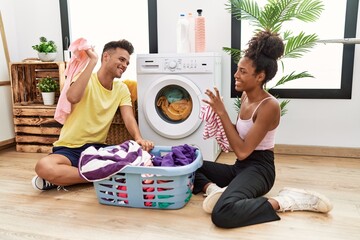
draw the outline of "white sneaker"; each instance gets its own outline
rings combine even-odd
[[[213,183],[214,184],[210,184],[207,189],[206,192],[207,197],[204,199],[203,203],[203,207],[204,211],[208,213],[212,213],[214,207],[220,197],[225,190],[227,188],[221,188],[217,186],[217,185]]]
[[[58,187],[57,185],[53,184],[46,180],[41,178],[42,177],[36,176],[32,179],[32,185],[34,189],[42,191],[53,189]]]
[[[302,189],[290,188],[286,187],[279,192],[278,196],[273,198],[279,203],[280,208],[278,211],[282,212],[289,211],[310,211],[317,212],[326,213],[332,210],[333,206],[328,198],[316,192]]]

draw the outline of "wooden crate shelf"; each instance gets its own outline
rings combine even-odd
[[[26,152],[51,152],[52,144],[58,139],[62,125],[57,122],[53,117],[55,112],[55,107],[49,106],[39,105],[17,106],[15,105],[13,109],[14,120],[15,130],[15,135],[16,147],[17,151]]]
[[[38,89],[36,86],[40,79],[48,76],[53,78],[62,86],[64,82],[65,78],[64,74],[65,68],[65,62],[32,62],[30,63],[11,63],[10,66],[11,82],[13,98],[13,103],[16,104],[28,105],[29,104],[39,104],[43,103],[40,91]],[[59,89],[56,93],[56,102],[60,94]]]
[[[40,78],[48,76],[55,78],[60,85],[61,90],[65,80],[64,72],[65,70],[65,62],[37,62],[25,63],[10,63],[11,73],[11,81],[13,101],[13,119],[15,127],[15,132],[16,150],[20,152],[32,152],[47,153],[51,152],[54,142],[58,139],[62,125],[53,119],[56,107],[56,105],[60,92],[61,91],[57,91],[55,104],[51,106],[47,106],[43,105],[42,97],[36,86]],[[126,128],[121,116],[119,109],[114,118],[105,143],[112,145],[119,144],[132,138]],[[134,104],[134,113],[137,120],[137,115],[136,104]]]
[[[11,63],[10,66],[13,107],[13,118],[15,129],[16,150],[22,152],[36,152],[47,153],[51,152],[53,143],[58,139],[62,125],[53,119],[57,101],[61,91],[56,92],[56,103],[51,106],[47,106],[43,105],[41,94],[36,86],[40,78],[48,76],[53,77],[62,86],[65,80],[64,72],[65,70],[65,62],[38,62],[22,63]]]

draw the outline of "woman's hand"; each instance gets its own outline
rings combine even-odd
[[[214,88],[214,92],[208,89],[205,92],[205,93],[209,98],[209,100],[203,99],[202,101],[205,103],[209,104],[213,111],[220,116],[226,113],[226,110],[218,89],[215,86]]]

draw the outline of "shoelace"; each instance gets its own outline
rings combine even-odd
[[[44,186],[45,184],[44,188],[48,188],[53,186],[55,185],[45,180],[42,180],[45,182]]]
[[[55,185],[44,179],[42,179],[43,183],[43,189],[47,189],[52,187],[55,186]]]
[[[290,210],[290,211],[299,210],[305,210],[316,209],[313,202],[310,199],[305,201],[297,202],[297,201],[293,199],[287,200],[289,199],[285,199],[284,204],[283,211]]]
[[[69,191],[63,186],[57,186],[57,191],[59,191],[64,190],[65,192]]]
[[[50,188],[57,185],[51,183],[50,182],[45,180],[46,179],[43,179],[44,185],[44,189]],[[67,192],[68,190],[63,186],[57,186],[56,189],[57,187],[57,191],[59,191],[63,190]]]

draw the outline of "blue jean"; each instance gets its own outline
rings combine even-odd
[[[274,152],[266,150],[264,151],[255,151],[247,158],[241,161],[237,159],[233,165],[205,161],[202,167],[197,170],[195,175],[194,194],[201,192],[206,184],[212,182],[216,184],[220,187],[227,187],[219,199],[214,208],[212,214],[212,221],[216,226],[224,228],[230,228],[239,227],[278,220],[281,219],[268,201],[268,199],[262,196],[269,192],[274,183],[275,179]]]

